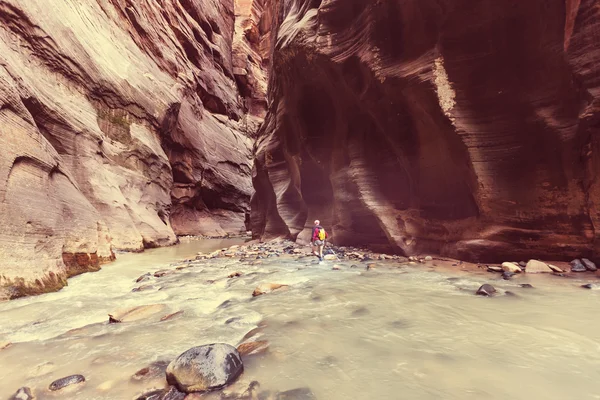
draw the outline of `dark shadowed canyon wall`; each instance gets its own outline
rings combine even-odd
[[[82,1],[0,0],[0,256],[0,299],[61,288],[69,276],[95,269],[114,258],[114,250],[140,251],[145,248],[175,244],[178,234],[222,234],[246,231],[250,207],[253,138],[265,114],[266,72],[260,52],[261,35],[255,28],[262,16],[262,1],[206,0],[86,0]],[[244,32],[254,27],[254,35]]]
[[[336,244],[365,245],[406,254],[432,252],[478,261],[502,261],[509,258],[599,256],[600,86],[600,8],[594,0],[521,1],[423,0],[281,0],[272,15],[274,30],[268,113],[257,143],[251,218],[254,237],[267,238],[282,236],[307,241],[312,220],[319,218],[330,230]]]

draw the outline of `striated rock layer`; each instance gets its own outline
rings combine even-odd
[[[251,219],[254,236],[264,238],[284,236],[307,242],[312,220],[319,217],[338,244],[367,245],[406,254],[432,252],[477,261],[540,257],[560,259],[583,255],[599,257],[600,207],[600,100],[600,9],[594,0],[545,1],[401,0],[281,0],[272,15],[273,45],[268,114],[257,144]]]
[[[236,26],[234,0],[139,0],[86,0],[82,1],[0,0],[0,203],[0,297],[15,297],[61,288],[69,276],[99,268],[101,263],[114,259],[113,249],[134,251],[177,243],[177,234],[221,234],[246,231],[251,191],[251,138],[264,115],[259,106],[264,103],[263,61]],[[236,69],[232,60],[250,56],[233,53],[234,40],[240,51],[248,51],[255,62],[249,72]],[[242,71],[250,82],[242,88],[238,82]]]

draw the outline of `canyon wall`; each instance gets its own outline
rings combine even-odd
[[[252,38],[243,31],[260,18],[262,1],[240,0],[239,8],[232,0],[63,0],[0,0],[0,222],[0,299],[59,289],[69,276],[99,268],[101,263],[114,259],[114,250],[140,251],[145,248],[175,244],[179,234],[219,235],[246,231],[251,193],[252,137],[265,115],[266,70],[259,51],[260,35]]]
[[[595,0],[503,0],[434,0],[280,0],[271,16],[274,25],[268,113],[257,142],[251,222],[256,238],[286,237],[307,242],[312,221],[318,217],[329,231],[335,244],[368,246],[407,255],[428,252],[478,261],[499,261],[524,258],[566,259],[580,255],[599,260],[600,146],[600,33],[600,8]]]

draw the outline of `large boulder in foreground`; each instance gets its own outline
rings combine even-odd
[[[170,363],[166,371],[167,380],[169,384],[175,386],[181,391],[188,393],[209,391],[222,388],[230,384],[236,380],[243,371],[243,364],[240,355],[234,346],[221,343],[216,343],[192,348],[183,353]]]

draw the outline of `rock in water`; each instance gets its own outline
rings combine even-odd
[[[600,285],[599,284],[589,283],[587,284],[581,285],[582,288],[596,290],[600,289]]]
[[[571,271],[574,272],[585,272],[588,270],[587,269],[583,263],[578,259],[575,259],[570,262],[571,267]]]
[[[18,388],[17,392],[10,397],[9,400],[35,400],[35,398],[32,393],[30,388],[28,387],[23,387],[19,389]]]
[[[594,272],[597,271],[597,267],[596,266],[593,262],[586,258],[582,258],[581,260],[587,270]]]
[[[252,295],[254,297],[256,297],[273,291],[288,286],[283,284],[265,283],[267,284],[262,284],[257,287],[254,291]]]
[[[520,284],[520,287],[525,288],[532,288],[534,287],[530,284],[526,283],[524,284]]]
[[[552,272],[552,269],[545,263],[538,260],[533,259],[528,262],[525,270],[527,274],[536,273],[548,273]]]
[[[514,274],[522,272],[522,269],[517,265],[511,262],[506,262],[502,263],[502,270],[506,272],[509,272]]]
[[[504,273],[503,271],[502,278],[505,280],[510,280],[515,274],[515,273],[507,271],[505,271]]]
[[[547,264],[547,265],[553,272],[558,273],[563,273],[564,271],[560,268],[556,266],[551,264]]]
[[[316,397],[309,388],[299,388],[283,392],[279,392],[276,396],[276,400],[316,400]]]
[[[76,374],[78,375],[73,375],[69,376],[56,380],[49,385],[49,389],[52,391],[57,391],[65,388],[69,386],[85,382],[85,377],[82,375]]]
[[[167,307],[163,304],[157,304],[153,305],[146,305],[123,309],[117,310],[109,315],[109,322],[112,323],[131,322],[147,318],[164,310]]]
[[[227,344],[217,343],[192,348],[182,354],[172,361],[167,368],[166,374],[168,383],[177,387],[177,389],[187,393],[209,391],[222,388],[236,380],[239,375],[243,372],[243,364],[240,355],[235,347]]]
[[[496,292],[496,290],[492,285],[488,284],[484,284],[477,290],[476,295],[489,296],[491,296],[495,294]]]

